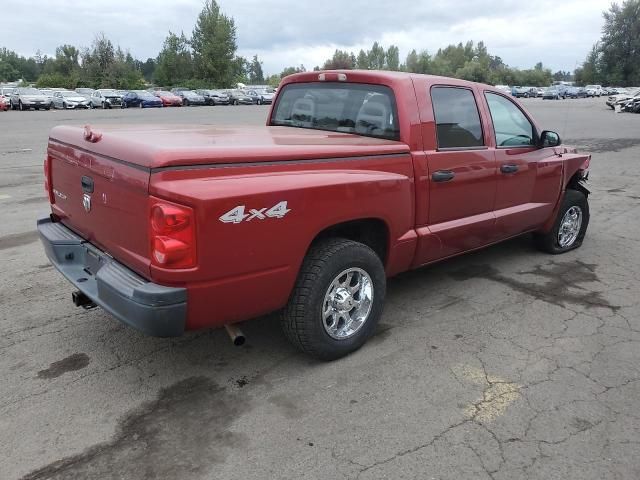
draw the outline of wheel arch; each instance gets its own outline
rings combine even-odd
[[[384,266],[386,266],[389,254],[390,236],[390,229],[387,223],[381,218],[370,217],[351,220],[329,226],[317,233],[310,243],[305,254],[306,255],[312,247],[320,241],[330,238],[343,238],[358,242],[368,246],[377,254]]]

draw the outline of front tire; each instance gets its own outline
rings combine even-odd
[[[340,358],[360,348],[373,333],[382,313],[386,291],[386,278],[383,264],[377,254],[366,245],[342,238],[334,238],[321,241],[313,245],[305,258],[289,301],[281,315],[281,322],[285,335],[300,350],[319,359],[328,361]]]
[[[540,250],[553,254],[561,254],[580,247],[583,242],[589,222],[590,217],[589,206],[587,196],[583,192],[576,190],[568,189],[565,193],[563,200],[552,229],[547,233],[538,233],[534,234],[534,238],[536,245]]]

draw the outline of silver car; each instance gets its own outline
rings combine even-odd
[[[114,107],[120,108],[122,104],[122,99],[123,95],[119,94],[116,90],[112,89],[99,89],[94,91],[90,98],[91,108],[95,108],[110,109]]]
[[[95,90],[91,88],[76,88],[75,91],[77,93],[84,97],[89,101],[91,97]]]
[[[12,110],[28,110],[32,108],[37,110],[41,109],[49,110],[51,107],[51,101],[36,88],[28,87],[19,87],[14,89],[10,96],[10,105]]]
[[[53,96],[53,108],[70,109],[86,109],[90,108],[90,101],[83,96],[75,92],[71,91],[56,91]]]

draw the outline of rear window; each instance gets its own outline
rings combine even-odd
[[[382,85],[352,84],[336,82],[317,83],[298,83],[286,85],[279,94],[271,119],[271,125],[315,129],[356,134],[399,141],[400,135],[395,97],[391,89]]]

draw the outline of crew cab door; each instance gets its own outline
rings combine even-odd
[[[561,188],[562,172],[562,159],[555,154],[553,148],[540,148],[536,146],[538,136],[535,125],[516,103],[504,95],[491,91],[485,91],[484,96],[494,134],[491,141],[497,164],[497,185],[495,203],[495,240],[504,239],[535,228],[542,224],[549,218],[558,199]]]
[[[425,237],[418,249],[417,263],[425,263],[489,244],[493,236],[494,217],[493,213],[496,184],[496,166],[494,154],[488,147],[475,93],[472,89],[461,86],[436,85],[424,91],[428,103],[421,109],[423,116],[431,115],[435,136],[432,148],[429,148],[429,140],[425,141],[426,172],[419,172],[422,177],[426,177],[426,184],[419,184],[417,188],[428,188],[428,194],[423,197],[427,199],[427,229],[417,229]]]

